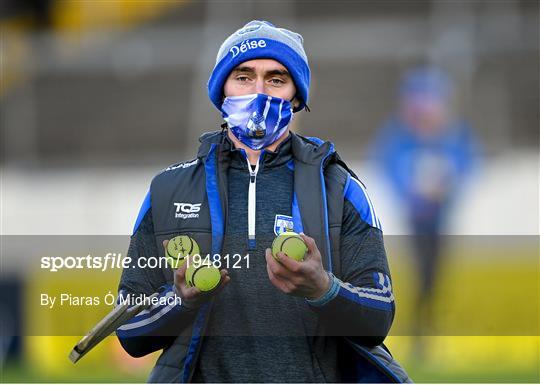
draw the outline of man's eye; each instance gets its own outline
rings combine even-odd
[[[284,84],[284,81],[278,78],[274,78],[269,81],[274,85],[280,85]]]
[[[239,76],[238,75],[237,80],[241,82],[245,82],[249,80],[250,79],[246,76]]]

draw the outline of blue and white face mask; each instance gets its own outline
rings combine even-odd
[[[222,115],[228,126],[236,138],[249,147],[254,150],[259,150],[270,145],[276,141],[286,130],[293,117],[293,108],[291,103],[286,100],[264,94],[249,94],[249,95],[226,97],[221,107]]]

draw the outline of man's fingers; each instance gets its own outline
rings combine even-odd
[[[267,260],[267,270],[269,278],[273,285],[283,292],[287,294],[291,293],[296,289],[298,285],[303,279],[300,274],[290,271],[284,266],[280,263],[275,260],[271,255]],[[292,259],[281,252],[277,254],[280,258],[280,262],[283,259],[287,258],[290,260]],[[293,260],[292,260],[292,262],[299,263]]]
[[[223,270],[220,270],[221,279],[219,287],[218,291],[219,290],[221,290],[230,280],[230,276],[228,275],[228,271],[225,269],[221,269]]]
[[[218,295],[226,286],[230,281],[230,277],[227,272],[225,269],[221,270],[221,281],[217,289],[210,294],[214,295]]]
[[[277,255],[279,259],[279,262],[291,272],[294,273],[298,273],[302,269],[302,265],[301,262],[299,262],[291,258],[284,253],[282,252],[278,252]]]
[[[277,261],[274,258],[270,249],[266,249],[265,257],[266,259],[267,264],[267,268],[271,268],[269,269],[274,273],[276,273],[278,269],[279,266]]]
[[[192,257],[190,257],[189,255],[184,262],[174,271],[175,277],[175,284],[179,288],[181,292],[183,297],[191,295],[195,295],[192,291],[188,290],[191,289],[187,287],[186,279],[185,277],[188,264],[189,263],[191,263],[191,260],[187,260]]]
[[[275,275],[274,275],[270,269],[268,263],[267,265],[267,270],[269,278],[272,284],[281,291],[285,293],[289,293],[289,290],[284,280],[281,279]]]
[[[308,250],[307,251],[304,258],[304,262],[306,262],[310,260],[318,260],[320,264],[322,260],[322,258],[320,252],[318,248],[314,239],[304,234],[305,233],[300,233],[299,235],[301,236],[304,241],[306,245]]]
[[[181,284],[180,287],[181,297],[184,299],[196,299],[201,293],[201,292],[198,288],[194,287],[190,287],[185,284]]]
[[[282,280],[290,280],[292,277],[292,273],[289,271],[277,261],[273,258],[272,254],[271,253],[266,255],[267,264],[267,268],[272,272],[272,274]]]
[[[165,250],[166,250],[169,240],[167,240],[167,239],[162,242],[162,243]]]
[[[303,233],[298,234],[300,235],[306,244],[306,245],[308,249],[308,253],[313,253],[317,251],[318,249],[317,247],[314,239],[308,236]]]
[[[188,261],[184,261],[176,270],[175,273],[177,276],[177,278],[182,279],[180,280],[185,281],[185,275],[187,268]]]

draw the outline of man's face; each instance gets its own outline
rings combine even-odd
[[[441,98],[428,95],[419,94],[417,95],[408,95],[401,100],[401,115],[404,120],[414,131],[418,135],[427,137],[439,134],[445,128],[448,118],[448,102]]]
[[[289,73],[285,67],[277,61],[272,59],[257,59],[244,62],[238,66],[231,72],[224,85],[224,96],[240,96],[250,94],[261,93],[291,101],[297,92],[293,81]]]

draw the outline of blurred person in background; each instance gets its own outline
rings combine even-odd
[[[409,71],[403,76],[399,89],[399,103],[398,110],[384,125],[377,136],[371,151],[373,156],[378,162],[389,181],[401,206],[404,207],[410,231],[414,258],[416,262],[419,282],[414,308],[413,335],[421,336],[430,333],[431,317],[430,304],[436,282],[437,272],[443,251],[441,233],[443,233],[455,201],[467,175],[473,166],[477,143],[470,126],[462,119],[451,114],[452,84],[446,73],[435,67],[419,67]],[[422,353],[422,344],[417,344],[418,353]]]

